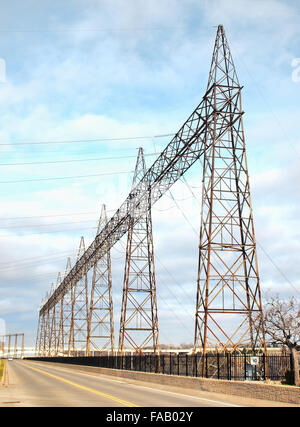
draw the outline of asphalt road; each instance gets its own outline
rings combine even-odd
[[[248,406],[237,397],[233,397],[183,390],[162,386],[119,378],[113,378],[106,375],[91,373],[79,372],[68,367],[64,367],[23,360],[7,361],[9,381],[9,387],[0,387],[0,406],[71,407],[79,406],[126,407],[175,407],[179,408],[192,407]]]

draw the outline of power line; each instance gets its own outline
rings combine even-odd
[[[133,155],[132,156],[128,156],[108,157],[91,158],[83,159],[75,159],[63,160],[43,161],[32,162],[4,163],[0,163],[0,166],[11,166],[24,165],[45,164],[69,163],[76,162],[87,162],[92,161],[113,160],[118,160],[132,158],[137,158],[135,157],[137,156]],[[157,154],[155,153],[148,153],[150,154],[145,154],[145,156],[153,156]]]
[[[53,255],[48,255],[38,256],[16,260],[12,262],[0,263],[0,268],[1,270],[4,265],[4,268],[10,267],[21,264],[29,262],[32,262],[42,260],[50,260],[53,258],[62,257],[62,255],[66,255],[70,253],[70,251],[62,251],[64,252],[60,252]],[[76,255],[76,251],[74,251],[74,255]]]
[[[297,293],[300,294],[299,290],[297,289],[284,273],[272,259],[271,257],[257,240],[256,239],[256,244],[260,247],[267,257],[271,263],[277,270],[282,276]],[[197,200],[200,205],[202,204],[200,202],[194,193],[191,189],[190,186],[186,180],[185,178],[184,180],[185,182],[188,187],[196,200]],[[195,231],[193,227],[184,213],[181,211],[187,221],[192,227],[194,231]],[[176,204],[177,207],[181,210],[179,206]],[[174,199],[175,204],[176,203],[175,201]],[[170,193],[172,196],[171,192]]]
[[[171,196],[171,197],[175,204],[177,208],[181,213],[183,217],[184,217],[186,221],[190,226],[196,235],[198,236],[197,230],[195,229],[193,225],[188,218],[182,209],[181,209],[173,195],[171,191],[169,189],[169,192]]]
[[[261,249],[267,257],[271,263],[282,276],[296,292],[300,295],[300,292],[293,284],[284,273],[272,259],[271,257],[262,246],[260,243],[256,241],[257,244]]]
[[[181,286],[179,284],[174,278],[168,270],[159,259],[159,258],[156,253],[154,256],[155,258],[162,266],[169,275],[174,282],[176,283],[179,288],[183,291]],[[165,282],[160,279],[159,280],[160,282],[164,284],[164,285],[172,296],[176,299],[180,306],[181,305],[182,307],[182,300],[179,300],[177,296],[172,290]],[[126,253],[126,249],[125,244],[121,241],[119,241],[120,244],[124,250],[124,254]],[[186,308],[184,309],[188,316],[190,316],[194,319],[193,315],[189,312],[188,312]]]
[[[189,328],[183,323],[182,318],[177,315],[177,313],[172,307],[167,300],[160,295],[159,297],[160,301],[161,303],[161,301],[167,305],[169,309],[176,318],[181,325],[190,333],[190,328]],[[166,286],[169,291],[170,292],[172,293],[170,289],[166,284],[165,282],[161,281],[164,286]],[[180,301],[180,307],[182,307],[182,303]],[[174,294],[173,295],[174,297]]]
[[[102,138],[88,139],[70,140],[48,141],[27,142],[13,143],[0,143],[0,146],[10,146],[33,145],[40,145],[57,144],[80,143],[93,142],[120,141],[124,141],[144,139],[148,139],[168,137],[174,136],[174,132],[170,134],[166,134],[147,136],[135,136],[131,137],[109,138]]]
[[[6,229],[23,228],[42,227],[50,226],[63,225],[69,225],[90,222],[97,222],[97,219],[90,219],[92,220],[74,221],[65,222],[53,223],[40,224],[14,225],[10,226],[10,225],[4,227],[0,225],[0,229]]]
[[[56,214],[42,215],[36,216],[32,216],[14,217],[0,217],[0,221],[3,220],[19,220],[30,219],[39,218],[58,217],[63,216],[82,215],[88,215],[98,213],[98,211],[87,211],[85,212],[72,213]],[[114,212],[114,210],[110,210],[106,212]]]
[[[19,220],[28,219],[41,218],[56,217],[65,216],[89,215],[98,213],[99,215],[99,211],[86,211],[82,212],[73,212],[58,214],[53,214],[33,216],[12,217],[0,217],[0,221],[3,220]],[[107,212],[114,212],[117,210],[115,209],[109,209],[111,210],[107,210]]]
[[[177,27],[149,28],[145,28],[139,27],[141,28],[66,28],[58,29],[60,28],[42,29],[0,29],[0,33],[53,33],[57,32],[57,33],[80,32],[143,32],[162,31],[166,31],[184,29],[184,27]]]
[[[0,272],[3,272],[12,270],[16,270],[19,272],[25,270],[23,269],[38,267],[41,265],[40,261],[36,260],[35,261],[33,257],[32,261],[21,262],[15,263],[17,265],[8,265],[0,268]],[[47,264],[51,263],[56,262],[62,259],[65,259],[66,256],[58,256],[47,259],[46,258],[43,262],[44,265]]]
[[[189,296],[187,292],[184,289],[174,277],[167,268],[158,257],[155,253],[155,258],[164,269],[174,282],[181,291],[189,298]],[[190,316],[190,313],[189,314]]]
[[[259,84],[253,75],[249,70],[248,67],[242,58],[242,56],[237,55],[237,53],[238,49],[237,48],[236,53],[236,54],[241,63],[252,81],[253,85],[260,96],[269,110],[274,120],[281,131],[285,141],[286,139],[299,159],[299,152],[298,150],[291,141],[291,139],[286,130],[275,113],[270,103],[265,94],[265,92],[262,92],[261,88]]]
[[[64,229],[47,231],[39,232],[31,232],[25,235],[28,235],[26,236],[37,235],[45,234],[58,233],[67,233],[71,232],[78,231],[78,228]],[[20,235],[14,235],[12,236],[12,234],[1,234],[0,237],[16,237],[20,237]],[[81,230],[95,230],[98,228],[96,227],[86,227],[88,228],[80,229]],[[22,235],[23,237],[23,234]]]
[[[54,177],[44,178],[26,179],[11,181],[0,181],[0,184],[6,184],[19,183],[30,182],[45,181],[56,180],[73,179],[84,178],[95,177],[112,175],[127,174],[133,173],[135,171],[122,171],[120,172],[114,172],[98,174],[84,175],[74,176]]]

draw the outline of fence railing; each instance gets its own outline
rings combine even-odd
[[[149,354],[137,355],[132,354],[120,356],[113,355],[101,356],[79,357],[48,357],[26,358],[29,360],[34,360],[82,365],[125,370],[183,376],[211,378],[229,380],[253,380],[255,381],[268,379],[278,381],[284,379],[286,372],[292,369],[291,357],[288,355],[255,355],[255,359],[252,355],[246,354],[206,354],[204,357],[201,353],[193,354],[177,354],[171,353],[158,355]]]

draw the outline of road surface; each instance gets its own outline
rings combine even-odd
[[[248,401],[248,405],[238,397],[187,390],[179,390],[174,387],[169,387],[146,383],[94,373],[78,372],[74,368],[58,366],[54,364],[44,364],[40,362],[20,360],[7,361],[9,381],[9,387],[0,387],[0,406],[24,406],[73,407],[77,406],[128,407],[195,407],[238,406],[263,406],[263,402],[256,404]],[[275,402],[269,402],[272,406],[276,406]]]

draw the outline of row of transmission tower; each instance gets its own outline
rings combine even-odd
[[[10,357],[17,358],[23,358],[24,354],[24,333],[15,333],[17,334],[12,334],[0,335],[0,359],[3,358],[9,359]],[[20,342],[21,339],[21,344]]]
[[[202,200],[194,336],[194,350],[205,354],[213,349],[224,352],[236,352],[246,347],[254,351],[261,349],[266,352],[264,332],[262,324],[262,308],[250,190],[246,153],[240,85],[223,26],[219,25],[217,32],[206,91],[200,103],[150,168],[146,170],[143,149],[139,149],[131,191],[125,201],[109,221],[103,204],[96,237],[89,247],[85,249],[84,238],[81,239],[77,260],[73,268],[69,260],[63,277],[58,276],[57,283],[40,306],[36,350],[37,355],[44,356],[69,355],[86,355],[116,351],[120,354],[129,349],[141,354],[150,347],[154,353],[159,353],[159,337],[151,210],[154,203],[160,199],[170,188],[197,160],[201,159]],[[126,234],[127,238],[118,348],[115,347],[110,249]]]
[[[99,258],[89,273],[88,271],[76,282],[72,283],[65,295],[40,317],[36,345],[36,354],[45,356],[72,355],[93,355],[105,352],[115,354],[115,342],[113,308],[111,260],[109,246],[103,257]],[[131,192],[130,211],[131,218],[128,227],[125,261],[123,293],[118,352],[122,354],[125,348],[133,348],[135,352],[141,353],[145,347],[149,346],[153,348],[155,353],[158,349],[158,330],[157,311],[151,212],[149,208],[150,198],[145,198],[137,206],[134,202],[136,195],[136,185],[146,173],[146,167],[143,150],[139,148]],[[106,206],[103,204],[98,225],[97,234],[107,225]],[[77,258],[78,261],[85,251],[85,238],[81,237]],[[62,278],[59,272],[56,285],[52,285],[51,295],[60,283]],[[68,258],[64,276],[71,270],[71,260]]]

